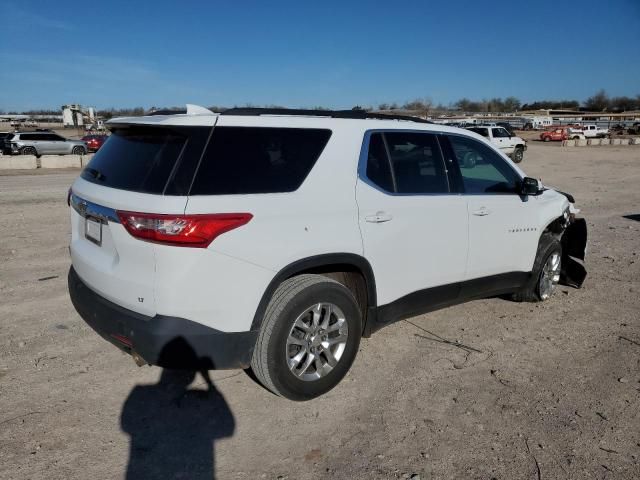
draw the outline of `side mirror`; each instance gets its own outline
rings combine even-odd
[[[520,195],[538,195],[540,192],[540,185],[537,179],[529,177],[525,177],[522,181],[520,189]]]

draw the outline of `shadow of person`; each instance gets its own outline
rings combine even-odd
[[[206,370],[200,371],[208,390],[188,389],[196,376],[196,371],[164,369],[157,384],[135,386],[123,405],[120,428],[131,436],[129,461],[126,476],[127,480],[154,479],[213,479],[215,474],[214,457],[215,440],[232,436],[235,429],[234,417],[222,394],[215,388]]]

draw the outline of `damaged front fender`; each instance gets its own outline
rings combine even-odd
[[[560,283],[577,288],[581,287],[587,275],[587,272],[584,263],[587,246],[587,226],[585,218],[574,218],[568,225],[563,233],[561,238],[562,250],[562,268],[561,272]]]

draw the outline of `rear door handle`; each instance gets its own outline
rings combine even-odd
[[[476,216],[485,216],[490,214],[491,212],[490,210],[485,207],[482,207],[477,210],[476,210],[471,213]]]
[[[365,220],[370,223],[383,223],[392,220],[393,216],[383,211],[379,211],[375,213],[377,214],[367,216],[366,215]]]

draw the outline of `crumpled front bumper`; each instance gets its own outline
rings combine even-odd
[[[562,284],[578,288],[582,286],[587,275],[587,272],[584,264],[587,248],[587,226],[585,218],[575,218],[567,227],[561,238],[562,250],[562,268],[560,281]]]

